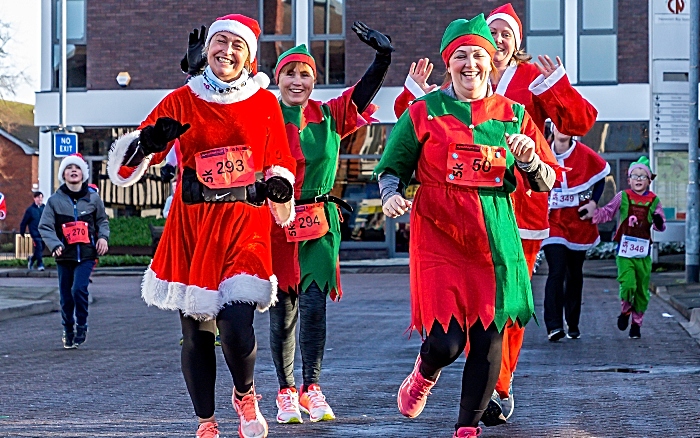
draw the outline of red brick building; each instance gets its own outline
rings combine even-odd
[[[38,188],[38,151],[0,128],[0,192],[5,195],[7,215],[4,221],[0,221],[0,231],[6,232],[19,231],[19,226],[26,209],[33,201],[32,192]]]

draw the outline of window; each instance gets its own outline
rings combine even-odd
[[[67,15],[66,19],[67,25],[67,41],[66,45],[67,59],[67,87],[85,89],[86,83],[86,0],[64,0],[68,3],[66,5]],[[61,63],[60,42],[61,31],[60,8],[60,2],[57,0],[53,3],[54,28],[53,41],[53,66],[54,70],[53,89],[59,88],[59,72]]]
[[[259,71],[264,72],[274,81],[274,68],[280,54],[294,47],[295,43],[295,0],[259,0],[261,31],[261,35],[259,39],[258,60],[258,67]]]
[[[578,0],[578,60],[579,64],[578,83],[617,83],[617,0]]]
[[[547,55],[554,60],[557,55],[564,61],[564,0],[528,0],[527,5],[527,28],[525,46],[526,51],[535,58],[539,55]]]
[[[316,62],[318,76],[317,85],[345,85],[345,0],[312,0],[310,31],[310,51]]]

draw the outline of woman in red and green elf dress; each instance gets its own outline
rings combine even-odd
[[[310,415],[310,421],[333,420],[335,416],[320,388],[319,381],[326,339],[326,300],[328,295],[334,300],[339,299],[342,293],[339,275],[340,222],[338,204],[345,203],[329,194],[334,185],[341,140],[373,120],[370,116],[377,108],[370,103],[383,82],[391,61],[392,47],[388,37],[356,21],[352,27],[361,40],[376,50],[375,59],[359,82],[336,98],[324,103],[309,99],[317,77],[316,63],[303,44],[280,55],[275,70],[275,78],[280,89],[280,101],[290,147],[297,164],[295,188],[296,204],[296,219],[289,228],[272,229],[273,269],[279,280],[278,302],[270,311],[270,345],[280,388],[276,401],[278,408],[277,421],[281,423],[302,423],[300,410]],[[298,318],[300,322],[299,341],[301,349],[303,384],[297,393],[294,378],[295,334]]]
[[[530,63],[531,56],[521,49],[523,27],[518,16],[509,2],[491,11],[486,19],[498,48],[493,59],[496,68],[491,74],[491,85],[494,92],[522,104],[540,131],[544,133],[545,121],[548,117],[565,133],[575,136],[585,135],[595,123],[598,111],[572,87],[560,60],[556,66],[547,56],[539,56],[539,62]],[[519,184],[512,196],[520,234],[529,272],[532,274],[541,243],[549,234],[547,194],[533,191],[521,176],[517,175]],[[494,397],[482,419],[486,425],[502,424],[513,413],[514,401],[511,385],[524,338],[524,328],[516,324],[507,326],[504,334],[502,366]],[[398,118],[405,110],[411,101],[433,90],[435,86],[429,86],[426,81],[433,67],[427,59],[421,59],[411,70],[405,82],[404,90],[396,100],[395,111]]]
[[[448,71],[448,86],[416,100],[395,124],[377,170],[385,215],[396,217],[411,209],[411,327],[426,336],[413,370],[400,387],[398,397],[399,410],[406,416],[414,417],[420,414],[442,368],[454,362],[469,343],[463,378],[459,416],[454,437],[476,437],[480,432],[478,423],[494,389],[500,370],[503,330],[506,324],[526,324],[534,313],[528,268],[522,248],[510,195],[518,185],[516,174],[522,173],[533,191],[549,191],[554,183],[556,162],[539,130],[522,105],[502,96],[490,93],[489,82],[496,45],[484,17],[482,13],[471,20],[452,21],[443,35],[441,53]],[[412,205],[398,193],[399,184],[407,185],[414,172],[420,185]]]

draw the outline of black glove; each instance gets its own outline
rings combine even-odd
[[[352,29],[358,36],[360,40],[374,49],[380,54],[386,55],[390,54],[395,50],[391,44],[391,38],[387,35],[381,33],[366,26],[363,22],[355,21],[353,24]]]
[[[267,198],[276,203],[285,203],[291,200],[293,195],[293,186],[289,181],[279,176],[274,176],[265,181],[267,188]]]
[[[190,75],[199,75],[206,65],[206,58],[203,52],[205,46],[207,33],[205,25],[201,25],[201,29],[195,29],[189,34],[188,43],[188,49],[186,54],[183,58],[180,65],[182,71]]]
[[[653,215],[652,213],[652,218],[654,226],[657,230],[661,230],[664,224],[664,222],[663,218],[660,214],[654,213]]]
[[[167,183],[171,181],[174,177],[176,172],[176,167],[170,164],[166,164],[161,168],[160,172],[161,176],[161,180],[163,183]]]
[[[189,124],[183,125],[178,121],[168,117],[162,117],[157,119],[155,125],[145,127],[141,132],[139,140],[143,151],[147,155],[164,151],[167,147],[168,143],[178,138],[190,128]]]
[[[247,193],[247,201],[252,204],[259,206],[263,205],[267,197],[267,183],[260,181],[256,181],[255,183],[250,185],[246,187]]]

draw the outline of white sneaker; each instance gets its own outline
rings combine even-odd
[[[276,404],[278,408],[277,418],[277,422],[282,424],[299,423],[303,423],[299,406],[299,395],[296,388],[285,388],[280,390],[279,391],[276,400]]]
[[[309,415],[312,422],[333,420],[336,418],[331,408],[326,401],[325,397],[321,391],[320,386],[316,384],[312,384],[303,392],[299,400],[300,410]]]
[[[509,397],[501,400],[501,405],[503,414],[507,421],[512,416],[514,409],[514,396],[513,392],[512,385],[513,378],[511,376],[511,380],[509,390]]]
[[[268,426],[266,421],[259,410],[258,401],[262,397],[256,394],[254,388],[241,400],[238,400],[235,395],[235,389],[232,397],[232,401],[235,411],[239,415],[240,423],[238,431],[240,438],[265,438],[268,434]]]

